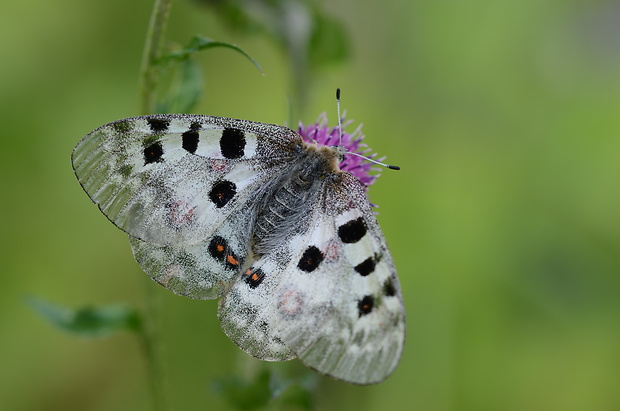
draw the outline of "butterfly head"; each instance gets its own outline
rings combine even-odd
[[[297,131],[306,143],[315,144],[320,147],[326,146],[333,150],[338,157],[339,161],[339,169],[350,173],[362,182],[365,186],[369,186],[375,182],[381,170],[380,168],[374,167],[372,163],[366,160],[372,161],[379,155],[376,153],[372,153],[371,149],[362,142],[364,136],[361,131],[361,125],[357,127],[353,133],[344,132],[344,128],[353,121],[344,121],[345,114],[341,125],[329,128],[326,114],[323,112],[315,123],[307,125],[300,123],[299,127]]]

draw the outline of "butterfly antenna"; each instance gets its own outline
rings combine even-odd
[[[345,152],[344,154],[354,155],[376,164],[393,170],[400,170],[400,166],[390,165],[386,164],[375,160],[360,154],[353,152]]]
[[[340,109],[340,88],[337,88],[336,92],[337,108],[338,117],[339,139],[340,137],[339,146],[343,145],[342,144],[342,138],[343,134],[342,125],[342,119]],[[393,170],[400,170],[400,166],[389,165],[372,159],[363,155],[353,152],[348,151],[343,154],[348,154],[357,156],[376,164]]]
[[[343,134],[342,125],[341,108],[340,99],[340,88],[337,88],[336,93],[337,110],[338,118],[339,138],[339,146],[343,145],[342,144],[342,138]]]

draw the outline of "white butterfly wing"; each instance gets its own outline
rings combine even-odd
[[[348,173],[343,173],[343,179],[339,184],[327,186],[308,209],[307,221],[311,222],[309,229],[285,239],[281,248],[272,250],[253,263],[220,302],[219,314],[224,332],[245,351],[261,359],[280,360],[290,357],[273,355],[273,347],[287,347],[308,366],[336,378],[358,384],[368,384],[382,381],[391,373],[398,363],[404,343],[405,317],[400,289],[394,265],[361,183]]]
[[[85,191],[113,223],[133,237],[160,246],[174,246],[204,242],[233,213],[252,213],[251,208],[267,183],[293,162],[301,143],[299,135],[284,127],[240,120],[198,115],[152,115],[125,119],[102,126],[85,137],[75,148],[72,157],[75,173]]]

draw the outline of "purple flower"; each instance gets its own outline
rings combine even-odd
[[[344,132],[344,128],[352,122],[351,120],[345,122],[346,112],[342,117],[342,141],[340,144],[340,134],[338,126],[329,128],[326,113],[322,113],[319,117],[316,123],[305,126],[300,122],[298,132],[302,137],[305,142],[328,146],[336,146],[341,145],[349,152],[357,153],[371,159],[382,161],[384,158],[376,159],[377,153],[371,153],[371,149],[366,144],[362,143],[364,136],[361,132],[361,125],[351,134]],[[345,171],[350,173],[358,179],[367,187],[374,183],[382,169],[375,166],[361,157],[354,155],[348,155],[345,153],[344,158],[339,165],[341,170]]]

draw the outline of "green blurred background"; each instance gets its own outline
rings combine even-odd
[[[341,86],[348,117],[364,123],[365,141],[403,171],[385,171],[369,195],[380,207],[380,221],[398,267],[408,316],[407,342],[400,365],[390,378],[377,386],[359,387],[321,377],[316,397],[321,410],[620,410],[620,189],[620,1],[604,0],[337,1],[324,3],[326,12],[344,23],[350,39],[350,60],[322,69],[309,87],[308,102],[299,119],[309,123],[325,110],[335,119],[334,89]],[[137,82],[143,43],[152,4],[150,0],[91,2],[69,0],[4,3],[0,15],[0,84],[2,211],[0,313],[0,410],[149,410],[145,363],[138,340],[127,331],[106,339],[80,339],[53,328],[26,304],[26,297],[35,296],[70,307],[125,302],[143,308],[146,287],[155,287],[160,298],[169,402],[173,410],[228,409],[227,402],[208,388],[211,380],[236,373],[249,362],[219,328],[215,301],[195,301],[177,296],[149,281],[134,262],[126,236],[105,219],[83,193],[72,172],[69,153],[80,138],[103,123],[139,114]],[[238,44],[259,61],[267,75],[263,77],[243,57],[224,48],[206,52],[198,59],[204,68],[206,93],[195,112],[281,124],[289,119],[290,70],[283,52],[264,36],[248,36],[226,29],[213,11],[192,1],[177,0],[173,6],[167,38],[183,44],[195,33]]]

